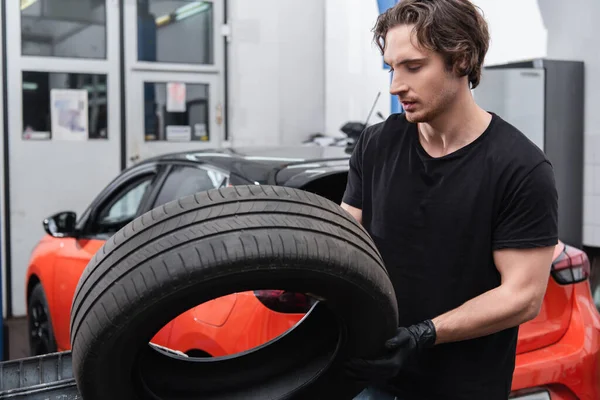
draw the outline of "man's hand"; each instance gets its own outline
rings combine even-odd
[[[410,364],[422,349],[432,347],[436,341],[436,332],[433,323],[429,320],[406,328],[402,327],[398,328],[396,336],[388,340],[385,345],[387,352],[386,356],[376,359],[351,359],[346,365],[346,374],[350,377],[359,381],[384,381],[396,376],[401,372],[403,368]]]

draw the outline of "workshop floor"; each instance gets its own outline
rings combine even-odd
[[[27,332],[27,323],[26,318],[16,318],[5,320],[4,322],[8,329],[9,340],[8,341],[8,356],[4,360],[12,360],[27,357],[29,356],[29,348]]]

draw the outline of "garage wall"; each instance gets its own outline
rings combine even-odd
[[[275,0],[230,0],[229,9],[231,31],[231,41],[229,49],[229,122],[231,141],[234,146],[291,144],[300,142],[313,133],[322,132],[325,126],[325,72],[323,68],[325,57],[324,23],[325,11],[323,0],[288,1]]]
[[[490,47],[485,61],[487,65],[504,63],[512,61],[542,57],[547,56],[547,33],[538,4],[538,0],[504,0],[500,2],[496,0],[473,0],[473,3],[480,7],[488,23],[491,35]]]
[[[379,51],[373,42],[371,30],[379,13],[376,0],[326,0],[325,64],[326,78],[326,130],[328,134],[336,134],[344,123],[350,120],[357,121],[364,121],[379,91],[381,94],[370,122],[380,121],[375,115],[378,110],[386,117],[390,114],[389,73],[383,69],[383,62]]]
[[[339,135],[339,128],[349,120],[364,121],[378,93],[382,92],[370,122],[377,122],[376,111],[388,116],[390,110],[389,75],[382,67],[381,55],[372,42],[371,29],[378,14],[377,2],[360,0],[312,0],[300,2],[283,2],[276,0],[262,0],[250,2],[242,0],[230,0],[230,23],[232,31],[229,52],[229,119],[232,145],[266,145],[299,143],[313,133],[321,132],[331,135]]]

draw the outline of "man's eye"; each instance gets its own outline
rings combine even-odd
[[[415,72],[417,71],[422,67],[420,66],[416,66],[410,67],[411,66],[407,67],[407,70],[411,72]]]

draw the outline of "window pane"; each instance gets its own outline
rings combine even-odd
[[[145,0],[138,0],[138,61],[144,61],[174,63],[213,64],[213,39],[213,7],[212,2],[205,1]]]
[[[118,200],[115,203],[102,213],[101,220],[102,224],[119,222],[120,221],[130,220],[134,218],[140,205],[142,199],[150,183],[151,179],[146,179],[127,192]]]
[[[23,55],[61,57],[106,59],[106,11],[105,0],[21,0],[21,39]]]
[[[87,122],[77,116],[70,116],[71,119],[77,121],[77,125],[82,129],[83,137],[90,139],[107,139],[107,75],[91,74],[51,73],[45,72],[23,71],[22,75],[23,111],[23,139],[29,140],[59,138],[61,137],[52,133],[52,127],[64,128],[64,121],[55,120],[52,124],[51,101],[51,89],[80,89],[87,91]],[[54,114],[60,116],[60,111]],[[87,135],[84,133],[87,128]]]
[[[145,112],[144,130],[145,141],[208,141],[210,137],[209,122],[209,100],[208,96],[209,86],[205,84],[177,84],[177,90],[165,83],[158,83],[144,82]]]
[[[175,200],[204,191],[216,188],[222,185],[227,176],[216,171],[209,171],[199,168],[176,166],[167,178],[157,198],[153,207],[157,207],[171,201]]]
[[[105,208],[100,211],[94,222],[91,233],[96,235],[105,234],[113,234],[130,222],[137,216],[139,207],[144,196],[149,187],[153,177],[149,176],[135,183],[124,191],[115,201],[104,206]]]

